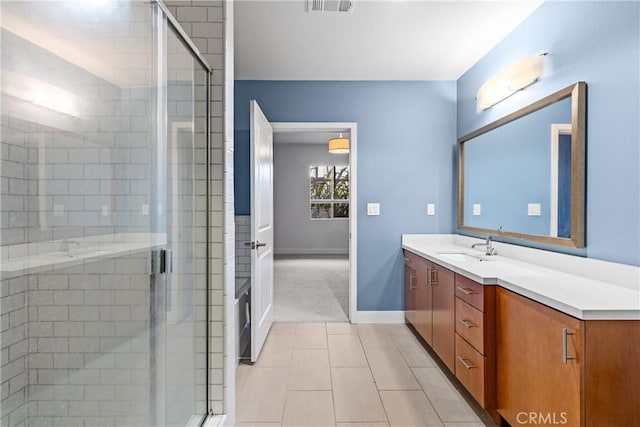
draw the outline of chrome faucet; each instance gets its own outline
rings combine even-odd
[[[75,245],[80,246],[81,243],[77,241],[71,240],[67,239],[69,238],[64,238],[63,242],[61,243],[60,248],[59,250],[65,252],[70,253],[71,251],[71,245]]]
[[[478,243],[472,244],[471,248],[473,249],[478,246],[485,246],[485,255],[488,256],[492,255],[496,255],[497,253],[496,249],[492,247],[492,237],[490,236],[486,236],[486,240],[485,243]]]

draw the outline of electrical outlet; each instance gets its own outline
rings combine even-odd
[[[147,204],[143,204],[141,208],[141,214],[146,216],[149,215],[149,205]]]
[[[473,215],[476,216],[480,216],[481,214],[481,205],[479,204],[473,204]]]
[[[101,206],[101,215],[107,217],[105,216],[109,216],[109,206],[105,204]]]
[[[435,215],[435,204],[433,203],[429,203],[427,206],[427,215],[431,216]]]

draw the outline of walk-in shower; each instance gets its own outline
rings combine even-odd
[[[63,1],[1,1],[1,26],[1,171],[0,264],[1,282],[1,382],[0,424],[4,426],[199,426],[207,413],[208,187],[208,104],[210,70],[160,5],[150,1],[67,0]]]

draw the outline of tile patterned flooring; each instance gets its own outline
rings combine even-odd
[[[255,365],[240,364],[237,371],[237,427],[315,426],[362,427],[411,426],[482,427],[482,422],[405,325],[353,325],[346,323],[274,323],[258,361]]]

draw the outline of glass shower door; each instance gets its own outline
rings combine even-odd
[[[206,416],[207,377],[206,308],[207,207],[206,128],[207,73],[193,58],[158,6],[140,1],[0,1],[1,85],[0,116],[0,280],[0,355],[0,426],[194,426]],[[165,261],[164,273],[150,262],[163,252]]]
[[[206,112],[208,73],[193,56],[173,27],[169,24],[166,28],[166,70],[164,90],[167,102],[166,119],[166,137],[160,146],[159,160],[165,159],[165,169],[156,176],[164,183],[158,186],[158,206],[165,207],[164,212],[158,211],[158,225],[167,236],[166,259],[170,259],[167,274],[157,282],[155,305],[158,320],[156,328],[154,349],[156,362],[153,367],[157,380],[155,412],[157,424],[171,426],[199,426],[206,412],[207,383],[207,290],[207,163]]]

